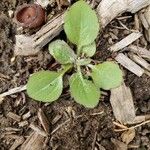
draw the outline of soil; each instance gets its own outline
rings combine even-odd
[[[113,123],[115,120],[109,100],[110,95],[110,91],[105,91],[98,106],[93,109],[87,109],[74,102],[68,93],[68,87],[66,87],[62,95],[58,101],[48,104],[37,102],[28,97],[25,91],[17,94],[6,97],[0,105],[0,150],[9,150],[15,140],[15,136],[27,138],[31,134],[32,130],[29,125],[34,122],[37,126],[41,127],[37,114],[39,107],[43,110],[50,123],[50,133],[52,132],[63,123],[67,120],[69,121],[53,133],[48,136],[45,141],[44,150],[96,150],[115,150],[115,146],[112,142],[112,137],[121,141],[120,134],[114,131],[115,127]],[[0,4],[0,94],[14,87],[25,85],[30,74],[39,70],[52,70],[55,62],[48,52],[47,47],[40,51],[37,56],[30,56],[26,57],[20,56],[14,57],[13,53],[14,49],[16,29],[16,25],[11,17],[9,17],[8,12],[10,10],[14,11],[18,5],[30,2],[25,0],[3,0]],[[125,74],[124,79],[126,83],[131,89],[133,96],[137,115],[143,115],[150,114],[150,80],[149,76],[145,75],[138,77],[124,69]],[[97,39],[97,47],[98,51],[94,57],[95,60],[102,61],[113,58],[115,54],[112,54],[107,50],[109,46],[126,36],[130,31],[123,29],[118,29],[114,27],[120,25],[117,19],[116,19],[103,30]],[[150,123],[136,128],[136,135],[134,139],[130,144],[138,147],[137,150],[150,150]],[[24,126],[19,126],[19,122],[7,116],[10,111],[20,116],[30,112],[29,118],[25,119],[28,123]],[[131,18],[123,20],[123,23],[130,29],[134,28],[134,15],[126,13],[121,16],[131,15]],[[48,15],[53,9],[55,15],[59,12],[56,3],[51,8],[47,10]],[[64,33],[63,32],[56,38],[63,37]],[[113,33],[117,38],[112,37],[110,33]],[[141,42],[139,42],[141,46],[146,46]],[[20,149],[21,145],[16,149]]]

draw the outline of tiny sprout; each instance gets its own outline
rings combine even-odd
[[[30,97],[36,100],[46,102],[51,102],[57,100],[60,96],[63,90],[63,77],[66,72],[74,67],[74,71],[69,80],[71,97],[72,96],[76,102],[89,108],[93,108],[98,104],[100,97],[101,92],[100,91],[101,88],[107,90],[118,87],[121,83],[123,79],[122,72],[119,67],[115,62],[111,61],[107,61],[100,64],[96,65],[91,64],[92,60],[90,57],[94,55],[96,51],[96,47],[95,40],[98,34],[99,30],[99,26],[98,19],[95,12],[90,7],[85,1],[79,1],[71,6],[70,10],[66,13],[64,21],[64,29],[68,39],[77,47],[76,51],[72,50],[70,46],[66,42],[62,40],[58,40],[54,41],[49,44],[49,51],[52,56],[56,59],[56,61],[62,65],[62,70],[57,72],[53,71],[41,71],[33,74],[29,79],[27,86],[27,92]],[[90,70],[90,74],[85,71],[88,68]]]

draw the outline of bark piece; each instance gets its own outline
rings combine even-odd
[[[150,51],[144,48],[133,45],[130,45],[129,47],[130,51],[135,53],[139,55],[144,58],[148,59],[150,62]]]
[[[124,67],[136,75],[140,77],[141,76],[143,75],[144,71],[144,69],[143,69],[138,65],[130,59],[125,55],[123,53],[119,53],[115,58],[115,60],[119,63]]]
[[[139,32],[135,32],[133,33],[132,33],[127,36],[123,39],[117,43],[110,47],[110,50],[114,52],[118,51],[126,47],[135,41],[143,35]]]
[[[113,89],[111,91],[110,101],[112,106],[114,115],[117,120],[122,123],[125,124],[131,123],[134,119],[136,115],[135,114],[135,110],[133,102],[133,100],[130,88],[128,87],[123,83],[120,87]]]
[[[15,55],[22,55],[26,56],[30,55],[34,55],[40,50],[49,42],[60,33],[61,30],[62,32],[63,21],[64,13],[58,15],[52,19],[46,24],[35,34],[31,36],[20,35],[16,35],[16,37],[15,52],[14,50]]]
[[[115,18],[120,14],[126,12],[126,11],[129,12],[134,13],[147,6],[150,4],[150,1],[148,0],[102,0],[98,6],[97,10],[97,14],[98,12],[100,22],[103,28],[108,24]]]
[[[44,137],[43,136],[38,134],[37,132],[35,132],[31,133],[31,134],[22,145],[21,148],[21,150],[42,150],[44,139]]]

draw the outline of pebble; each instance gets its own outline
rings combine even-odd
[[[12,18],[14,14],[15,13],[11,10],[9,10],[8,13],[9,17]]]

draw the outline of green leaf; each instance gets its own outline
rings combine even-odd
[[[50,53],[59,63],[64,64],[73,63],[75,60],[76,56],[73,51],[65,41],[61,40],[57,40],[49,44],[49,51]]]
[[[90,64],[91,60],[92,59],[78,59],[76,62],[77,65],[80,66],[84,66]]]
[[[70,89],[72,97],[74,98],[76,102],[85,106],[86,107],[92,108],[96,106],[97,105],[99,101],[100,93],[99,89],[93,84],[93,82],[86,79],[83,79],[82,75],[79,74],[81,73],[76,73],[72,75],[70,79]]]
[[[36,100],[46,102],[50,102],[54,101],[58,99],[62,92],[63,87],[62,78],[62,74],[60,73],[55,72],[51,71],[40,71],[36,73],[35,73],[30,77],[28,82],[27,85],[27,92],[30,97]]]
[[[86,2],[82,1],[79,1],[72,5],[70,9],[66,14],[64,22],[64,29],[67,36],[70,41],[78,46],[78,49],[82,47],[83,46],[91,44],[96,38],[98,34],[99,28],[98,18],[97,18],[96,14]]]
[[[92,73],[91,75],[96,85],[101,88],[107,90],[118,87],[121,83],[123,80],[123,75],[121,70],[117,64],[113,62],[112,62],[107,61],[103,63],[92,67]]]
[[[96,50],[96,45],[94,41],[92,44],[87,45],[83,47],[81,52],[85,54],[87,55],[85,56],[91,57],[95,54]]]

